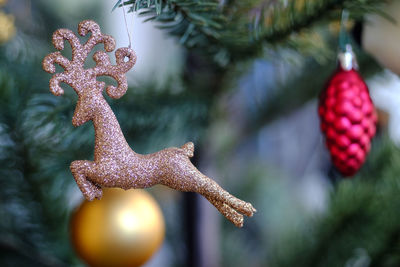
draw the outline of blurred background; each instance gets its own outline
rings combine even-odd
[[[160,210],[160,216],[145,220],[156,220],[160,246],[152,244],[144,266],[358,266],[400,266],[400,153],[397,147],[400,142],[400,45],[400,28],[396,21],[400,18],[400,3],[396,1],[356,0],[241,0],[174,0],[119,1],[115,0],[0,0],[0,266],[86,266],[84,249],[71,241],[71,232],[76,231],[76,213],[83,199],[68,166],[75,159],[93,159],[94,131],[91,122],[75,129],[71,121],[77,97],[73,90],[65,85],[65,95],[57,98],[49,92],[48,80],[52,77],[41,69],[41,60],[56,49],[51,45],[51,35],[57,28],[67,28],[76,32],[78,23],[86,19],[96,20],[104,33],[114,36],[118,47],[129,45],[128,30],[138,61],[128,75],[129,87],[127,94],[118,101],[107,98],[119,121],[128,142],[137,153],[151,153],[169,146],[180,146],[189,141],[195,142],[194,164],[233,195],[252,203],[258,212],[251,218],[246,218],[243,229],[236,228],[200,195],[174,191],[161,185],[147,190],[151,204]],[[379,115],[378,130],[366,162],[354,178],[343,178],[333,166],[320,129],[317,108],[319,95],[336,68],[341,14],[344,7],[349,11],[350,18],[341,24],[347,31],[358,61],[360,72],[369,87],[371,96]],[[100,225],[107,231],[106,220],[89,220],[87,224]],[[63,55],[70,57],[71,49],[67,44]],[[97,266],[129,266],[115,263]]]

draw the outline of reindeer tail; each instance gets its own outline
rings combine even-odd
[[[191,158],[192,156],[193,158],[194,152],[194,146],[193,142],[189,142],[185,144],[180,148],[183,150],[184,154]]]

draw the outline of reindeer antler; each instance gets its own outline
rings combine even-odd
[[[99,25],[95,22],[90,20],[86,20],[81,22],[80,22],[78,26],[78,32],[81,36],[85,36],[88,32],[91,32],[91,36],[85,44],[83,48],[83,52],[84,56],[85,59],[95,45],[100,43],[104,43],[104,49],[108,52],[112,52],[115,48],[115,41],[113,37],[109,35],[103,34],[101,33]]]
[[[71,31],[67,29],[60,29],[54,32],[53,37],[53,44],[57,50],[64,50],[64,39],[70,43],[72,50],[72,59],[70,60],[62,56],[60,52],[55,52],[46,56],[43,61],[43,69],[52,74],[56,72],[55,63],[59,64],[65,71],[53,76],[50,81],[50,91],[57,96],[63,94],[64,90],[60,86],[60,82],[67,83],[78,92],[82,89],[82,77],[84,77],[85,84],[92,84],[96,82],[96,76],[111,76],[117,81],[118,87],[110,85],[106,90],[108,95],[113,98],[119,98],[124,95],[127,89],[127,80],[125,74],[136,63],[136,56],[132,49],[126,48],[120,48],[115,53],[117,65],[112,65],[108,56],[104,51],[99,51],[95,53],[93,57],[96,63],[96,67],[85,70],[84,67],[85,60],[90,52],[96,44],[103,43],[105,51],[110,52],[115,49],[115,39],[109,35],[102,34],[99,26],[96,22],[89,20],[85,20],[78,24],[78,34],[85,37],[90,31],[91,35],[84,45],[81,44],[77,36]],[[128,61],[123,60],[127,57]]]
[[[62,56],[60,52],[53,52],[45,57],[42,64],[45,71],[49,73],[55,73],[56,69],[54,63],[56,63],[66,70],[70,68],[71,63],[68,59],[63,56]],[[59,85],[60,82],[68,82],[67,75],[63,73],[61,73],[53,76],[50,81],[50,90],[53,94],[57,96],[61,95],[65,92],[64,91]]]
[[[56,31],[53,34],[52,38],[53,44],[57,50],[63,50],[64,48],[64,40],[66,40],[70,43],[72,50],[72,61],[76,61],[79,56],[79,52],[83,49],[78,38],[77,37],[71,30],[67,29],[60,29]]]
[[[109,96],[115,99],[119,98],[125,94],[128,87],[127,80],[125,74],[128,70],[132,68],[136,61],[136,56],[133,50],[129,48],[119,48],[115,53],[116,61],[117,65],[111,65],[109,57],[104,51],[99,51],[94,54],[93,58],[97,64],[93,69],[96,76],[111,76],[117,81],[118,87],[110,85],[106,88],[106,91]],[[113,37],[101,33],[99,25],[93,21],[87,20],[80,23],[78,27],[78,31],[81,36],[85,36],[89,31],[93,34],[91,36],[84,46],[84,54],[87,55],[97,43],[104,43],[104,47],[107,52],[112,52],[115,48],[115,41]],[[129,58],[127,62],[124,61],[125,57]]]
[[[117,65],[112,65],[108,56],[105,52],[101,51],[96,52],[93,57],[96,63],[96,67],[93,69],[96,76],[110,76],[114,78],[118,83],[118,87],[110,85],[107,87],[106,91],[109,96],[115,99],[118,99],[126,93],[128,87],[127,80],[125,74],[128,70],[132,68],[136,61],[136,56],[133,50],[129,48],[119,48],[115,53]],[[127,62],[124,61],[125,57],[129,57]]]
[[[79,40],[73,32],[67,29],[60,29],[55,31],[52,38],[53,44],[57,50],[64,50],[64,40],[67,40],[70,44],[72,48],[72,59],[71,61],[66,58],[59,52],[54,52],[46,56],[43,61],[42,64],[44,70],[52,74],[56,71],[55,63],[59,64],[65,71],[61,73],[54,75],[50,80],[50,90],[54,95],[58,96],[63,94],[64,90],[59,86],[60,82],[68,83],[69,85],[73,86],[71,79],[71,75],[72,63],[76,61],[79,56],[79,52],[83,50]]]

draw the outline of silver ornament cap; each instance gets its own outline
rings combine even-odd
[[[345,51],[343,51],[339,52],[338,56],[338,60],[340,65],[343,70],[349,71],[353,69],[358,69],[358,65],[355,54],[354,53],[350,44],[346,44],[345,49]]]

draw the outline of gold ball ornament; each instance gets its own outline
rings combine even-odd
[[[117,188],[104,189],[103,199],[90,202],[86,200],[82,203],[72,216],[70,226],[72,243],[77,253],[89,266],[96,267],[133,267],[143,265],[156,252],[162,243],[164,236],[165,229],[163,215],[157,203],[150,194],[143,190],[138,189],[125,191]]]

